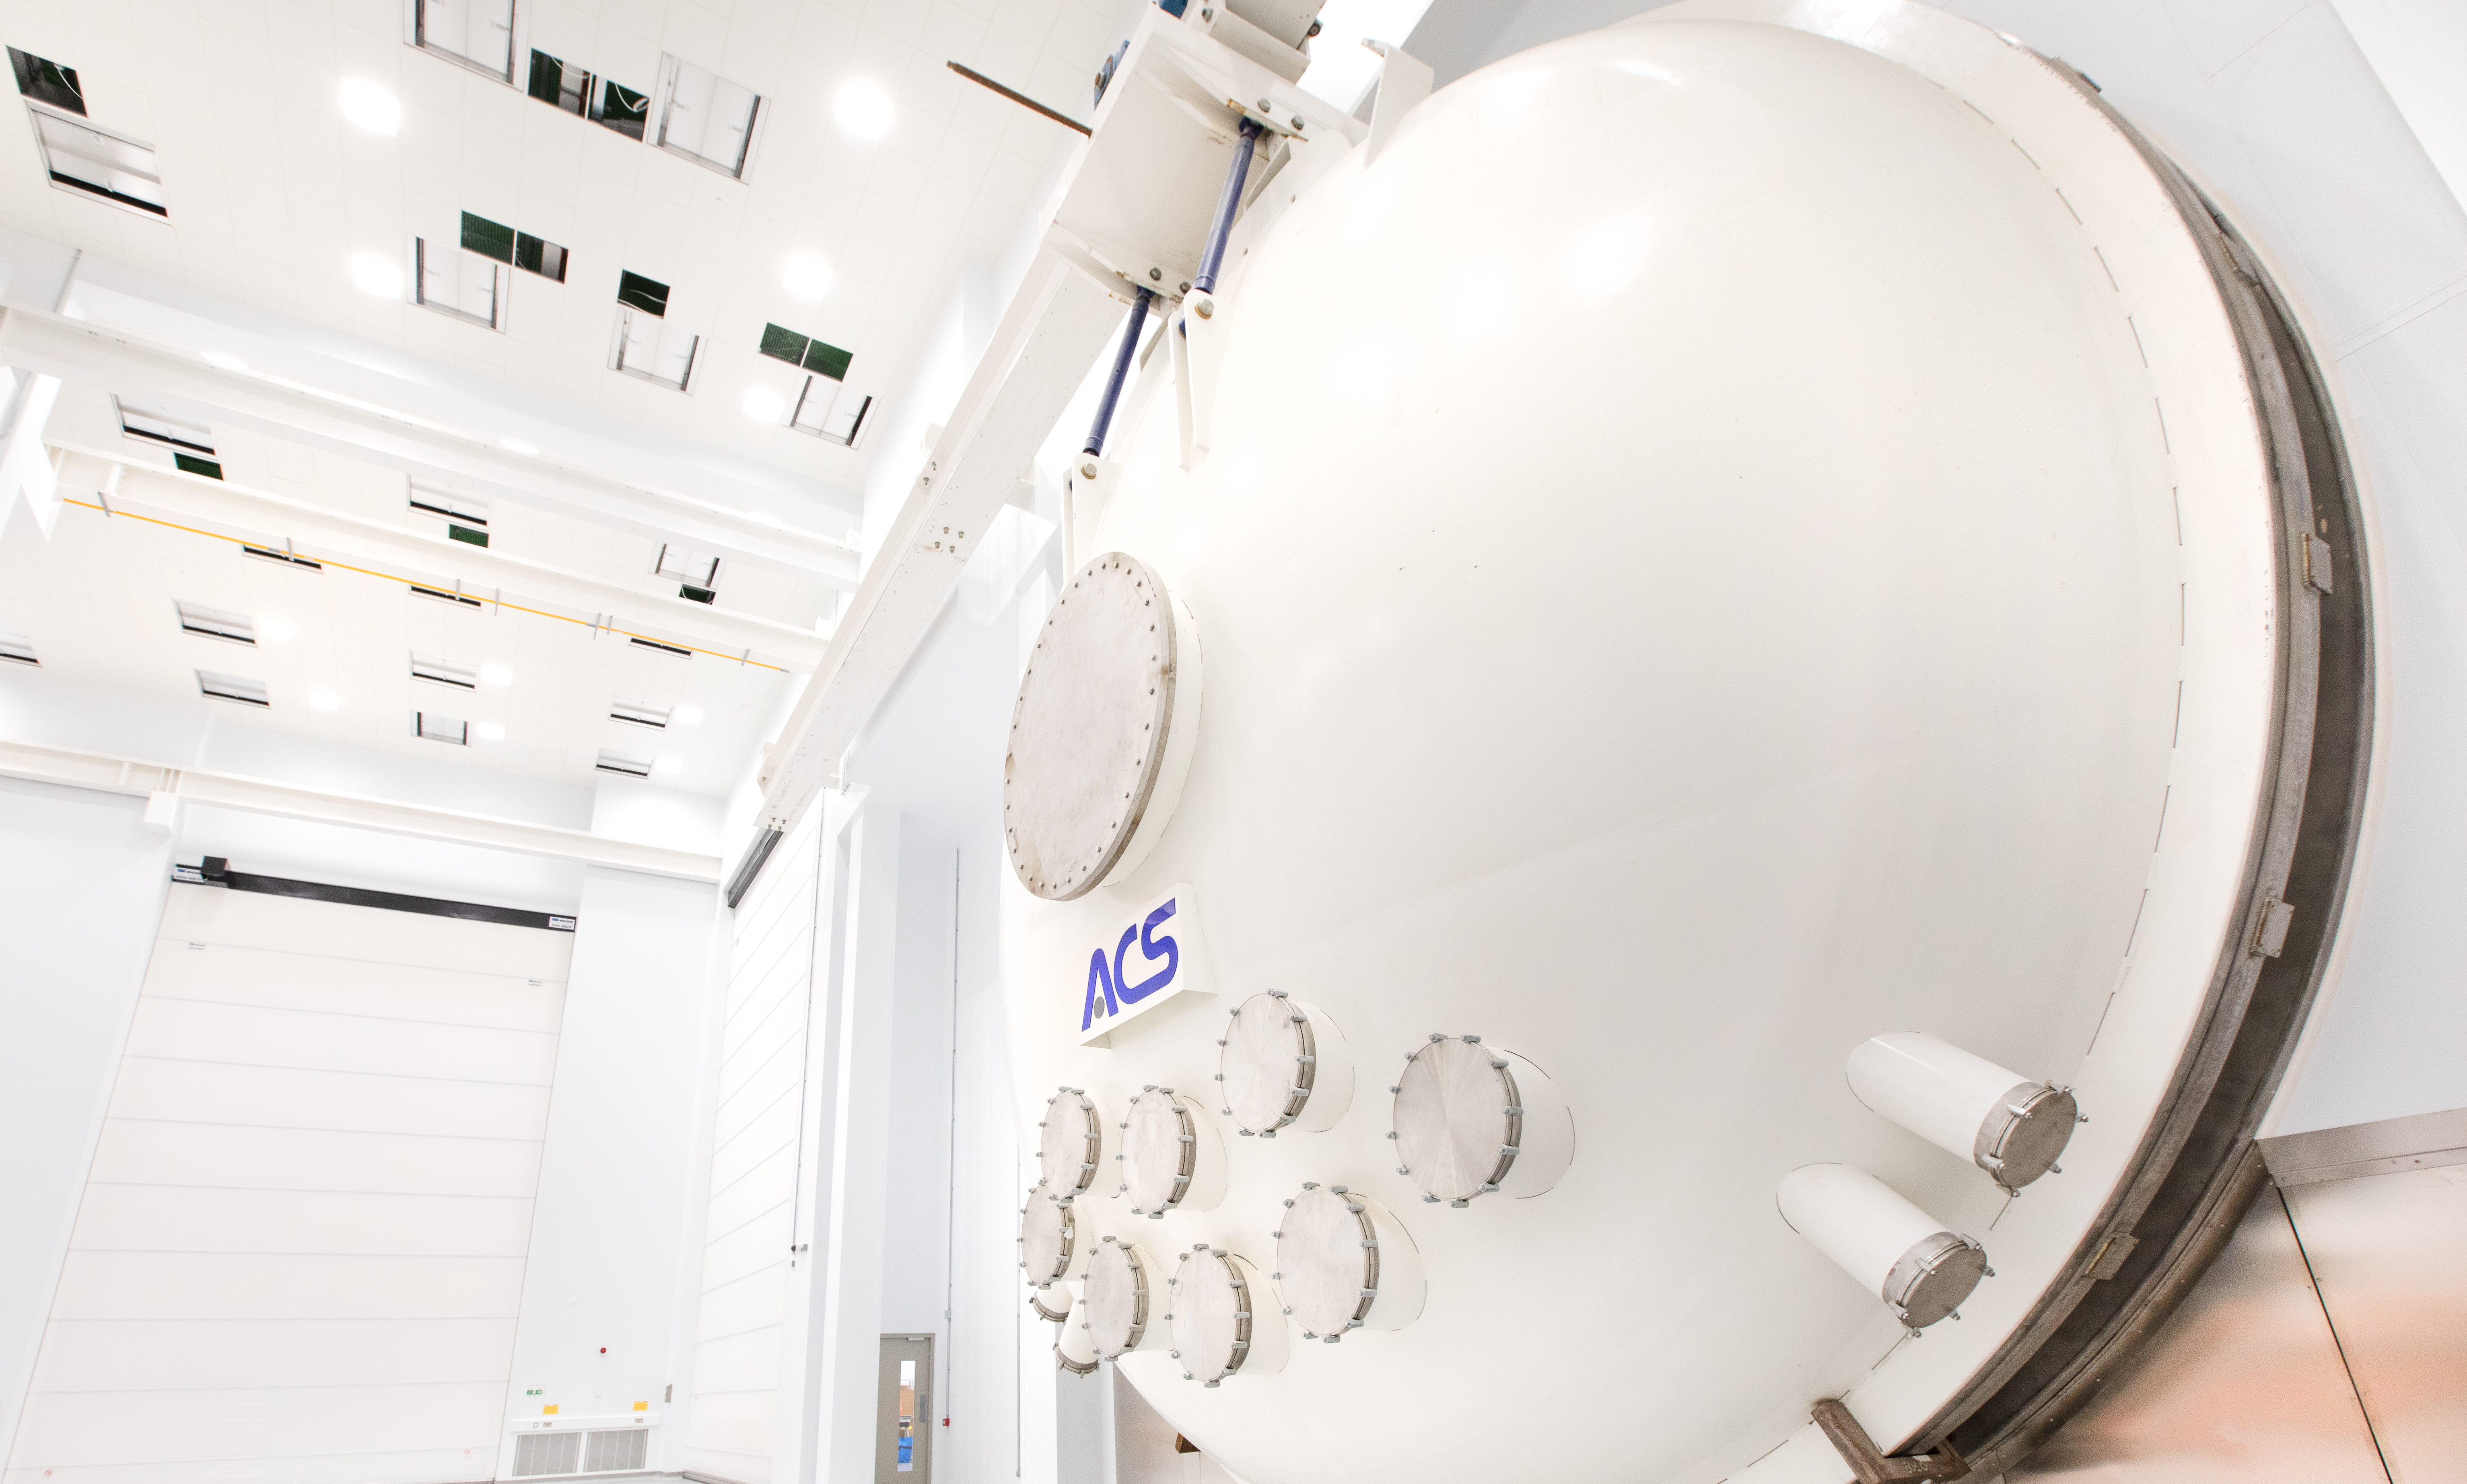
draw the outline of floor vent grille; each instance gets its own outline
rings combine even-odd
[[[512,1477],[568,1474],[579,1472],[584,1433],[577,1431],[562,1432],[536,1432],[517,1435]]]
[[[516,1435],[514,1463],[509,1477],[522,1478],[639,1472],[647,1469],[649,1428],[637,1427],[604,1429],[528,1432]]]
[[[583,1467],[585,1473],[639,1471],[646,1467],[649,1436],[648,1428],[637,1428],[628,1429],[595,1430],[586,1434]]]

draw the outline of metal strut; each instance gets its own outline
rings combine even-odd
[[[1082,453],[1101,456],[1105,438],[1151,304],[1156,296],[1146,287],[1139,287],[1111,371],[1107,379]]]
[[[1193,280],[1193,291],[1202,294],[1213,294],[1230,231],[1240,203],[1256,144],[1263,129],[1263,124],[1246,116],[1239,124],[1240,141],[1208,234],[1198,271]]]

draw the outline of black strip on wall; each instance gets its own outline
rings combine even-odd
[[[172,879],[176,882],[428,915],[568,933],[576,931],[576,917],[485,904],[455,901],[233,871],[218,858],[207,857],[200,866],[174,866]]]

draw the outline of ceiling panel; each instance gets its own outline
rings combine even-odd
[[[315,5],[189,0],[15,2],[6,9],[8,41],[78,69],[95,124],[155,146],[162,157],[169,223],[53,186],[43,176],[23,106],[0,112],[0,223],[428,357],[471,375],[551,392],[584,408],[851,487],[861,482],[867,454],[744,416],[740,397],[755,383],[793,395],[797,375],[754,352],[764,323],[778,322],[854,352],[850,384],[895,397],[965,262],[993,259],[1033,208],[1038,182],[1073,135],[949,74],[955,58],[1075,111],[1084,111],[1088,78],[1112,44],[1113,9],[1075,0],[894,0],[850,7],[803,0],[747,0],[716,9],[677,0],[524,3],[517,10],[518,81],[532,46],[650,93],[668,53],[763,93],[763,114],[743,182],[638,142],[404,43],[408,0]],[[381,254],[408,270],[412,236],[453,236],[464,210],[568,247],[571,262],[563,284],[513,270],[503,334],[359,291],[350,280],[353,253]],[[673,285],[669,323],[704,337],[704,362],[689,396],[608,370],[619,271],[639,272]],[[879,141],[858,141],[831,122],[831,99],[851,77],[875,80],[894,98],[894,127]],[[393,89],[404,107],[399,136],[389,140],[344,124],[336,92],[346,75]],[[782,288],[780,268],[791,251],[813,254],[833,267],[834,286],[818,304]]]

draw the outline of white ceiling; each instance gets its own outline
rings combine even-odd
[[[895,0],[846,7],[810,0],[525,2],[515,39],[648,93],[667,51],[764,94],[765,120],[742,183],[639,143],[405,44],[407,0],[6,3],[0,40],[78,70],[94,124],[158,147],[170,216],[164,222],[53,185],[43,175],[24,108],[0,106],[0,225],[428,362],[439,384],[548,396],[585,415],[854,490],[869,454],[753,421],[739,408],[749,384],[792,392],[801,377],[755,350],[766,321],[852,350],[851,386],[895,398],[968,263],[991,261],[1034,210],[1037,186],[1075,136],[948,73],[957,59],[1075,113],[1118,25],[1114,10],[1078,0]],[[250,726],[528,776],[586,784],[601,747],[677,762],[655,782],[716,795],[742,778],[795,678],[777,670],[659,654],[555,618],[450,606],[351,572],[301,572],[243,556],[231,542],[70,506],[48,543],[24,520],[0,539],[0,628],[30,635],[48,675],[155,697],[196,699],[198,668],[263,681],[273,707],[234,708]],[[563,285],[515,272],[504,334],[354,288],[351,255],[380,253],[407,266],[414,234],[452,236],[464,210],[567,246],[573,258]],[[438,525],[408,510],[404,470],[215,421],[213,438],[228,482],[434,536]],[[657,537],[501,499],[490,506],[490,548],[655,594],[676,589],[649,573]],[[680,394],[606,368],[621,268],[670,283],[669,322],[707,337],[692,394]],[[722,574],[719,604],[803,628],[826,627],[835,595],[820,578],[736,564]],[[168,451],[121,437],[105,383],[70,379],[49,438],[163,467]],[[832,124],[829,103],[842,81],[861,77],[891,93],[894,124],[880,141],[858,141]],[[348,126],[336,100],[344,77],[375,79],[403,101],[396,139]],[[411,679],[412,654],[510,669],[513,683],[462,691]],[[246,647],[182,633],[175,600],[258,618],[260,643]],[[504,728],[504,739],[454,748],[414,736],[412,715],[422,708]],[[608,718],[615,698],[701,708],[700,725],[649,731]],[[790,253],[820,257],[835,280],[821,302],[797,300],[781,283]]]
[[[232,541],[69,505],[47,543],[33,521],[12,521],[0,544],[0,628],[30,637],[45,674],[161,699],[199,699],[199,668],[264,682],[270,708],[217,701],[249,726],[560,782],[589,783],[601,747],[678,764],[653,781],[709,795],[731,789],[756,753],[793,677],[779,670],[652,651],[577,623],[496,607],[470,609],[413,595],[406,585],[335,568],[308,572],[248,556]],[[325,452],[217,427],[217,451],[231,479],[416,529],[400,474]],[[648,543],[536,509],[491,507],[491,543],[650,586]],[[182,601],[256,619],[259,642],[247,646],[183,632],[174,604]],[[505,737],[455,747],[416,737],[411,717],[420,709],[504,728]],[[467,690],[411,679],[414,653],[473,668],[502,664],[512,681]],[[648,729],[609,718],[617,698],[701,709],[699,725]],[[167,462],[152,446],[115,437],[116,451],[132,462]],[[783,615],[799,605],[795,594],[759,593]],[[790,588],[791,579],[747,570],[751,581]],[[338,699],[330,711],[308,704],[312,690]],[[65,403],[100,398],[91,389],[71,388]],[[723,573],[725,594],[738,573]]]
[[[867,455],[748,419],[739,408],[747,385],[796,386],[796,374],[755,351],[764,323],[777,322],[854,352],[849,382],[885,398],[897,395],[963,264],[992,259],[1020,225],[1067,132],[951,75],[955,58],[1072,110],[1084,108],[1088,78],[1113,42],[1114,10],[1078,0],[891,0],[847,7],[813,0],[745,0],[713,9],[688,0],[523,0],[515,38],[648,93],[666,51],[762,93],[765,118],[741,183],[569,114],[405,42],[408,0],[53,3],[13,0],[0,9],[6,42],[78,70],[93,124],[157,147],[170,214],[167,222],[49,183],[22,106],[0,120],[0,224],[441,363],[484,385],[498,378],[589,410],[854,487]],[[407,266],[412,236],[453,236],[464,210],[565,245],[573,256],[564,284],[516,272],[504,334],[361,291],[349,275],[353,253],[376,253]],[[705,335],[705,362],[687,395],[606,369],[621,268],[671,284],[669,323]],[[830,101],[843,81],[863,78],[880,83],[894,99],[893,127],[879,141],[858,141],[831,122]],[[374,79],[402,100],[400,135],[391,140],[346,124],[336,100],[344,77]],[[791,252],[820,257],[835,277],[820,303],[794,298],[780,278]]]

